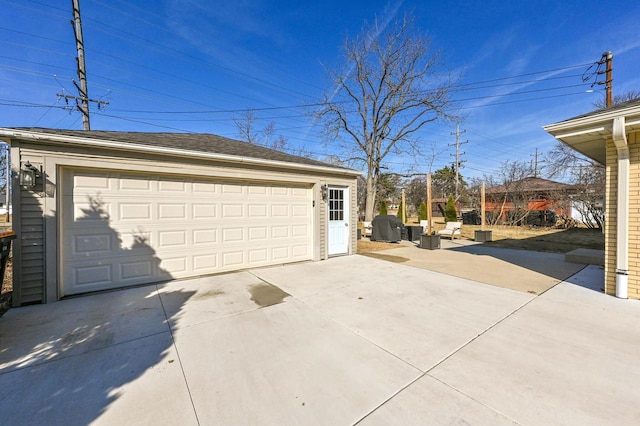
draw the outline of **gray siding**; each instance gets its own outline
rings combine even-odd
[[[13,225],[17,235],[16,244],[20,255],[13,258],[19,261],[15,263],[14,288],[19,287],[16,303],[23,305],[27,304],[44,302],[45,292],[45,273],[46,269],[45,256],[45,219],[43,211],[44,193],[36,191],[42,187],[43,181],[41,177],[36,180],[35,191],[22,188],[17,185],[13,187],[19,191],[19,205],[18,210],[20,217],[19,223]],[[42,164],[44,159],[42,155],[24,154],[20,157],[23,162],[28,160],[34,165],[38,167]],[[14,207],[14,218],[16,212]]]

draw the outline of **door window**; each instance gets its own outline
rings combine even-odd
[[[344,220],[344,190],[340,189],[329,189],[329,220],[334,221],[340,221]]]

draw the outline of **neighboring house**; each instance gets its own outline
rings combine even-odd
[[[50,302],[75,294],[298,261],[318,261],[334,255],[354,254],[356,246],[356,171],[209,134],[142,133],[102,131],[74,131],[28,128],[0,128],[0,140],[11,144],[12,166],[14,229],[19,238],[14,242],[14,305]],[[35,186],[19,178],[28,177],[29,170],[36,173]]]
[[[638,260],[640,253],[640,199],[640,122],[640,98],[544,127],[545,130],[564,143],[586,156],[606,166],[605,225],[605,290],[607,294],[614,294],[618,297],[640,299],[640,264]]]
[[[556,216],[571,217],[571,208],[567,198],[574,190],[572,185],[562,183],[536,177],[528,177],[523,179],[506,184],[487,188],[486,193],[485,207],[487,215],[493,217],[493,221],[526,223],[540,225],[554,225]]]
[[[587,202],[571,199],[571,218],[580,223],[586,224],[590,227],[597,227],[599,219],[604,216],[604,200],[596,203]]]

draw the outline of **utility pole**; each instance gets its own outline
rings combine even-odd
[[[71,23],[73,29],[76,42],[77,54],[77,71],[79,82],[73,81],[74,84],[78,90],[80,104],[76,105],[82,114],[84,130],[90,130],[89,101],[88,91],[86,77],[85,60],[84,47],[80,9],[79,0],[72,0],[73,16]],[[75,102],[79,102],[77,98]]]
[[[532,167],[534,171],[534,177],[538,178],[538,148],[536,148],[535,155],[534,154],[530,154],[530,156],[534,157],[534,160],[532,160]]]
[[[89,102],[96,103],[99,109],[104,105],[108,105],[108,102],[98,100],[90,99],[88,93],[87,80],[85,64],[85,53],[81,20],[79,0],[72,0],[73,18],[70,22],[73,28],[77,51],[77,71],[79,82],[72,80],[78,91],[79,96],[73,96],[62,94],[56,94],[60,98],[64,98],[67,103],[69,99],[75,100],[77,109],[82,113],[83,125],[83,130],[90,130]]]
[[[606,106],[610,108],[613,104],[612,89],[612,67],[613,53],[610,50],[602,54],[606,62],[606,79],[605,83],[606,97]]]
[[[459,157],[461,155],[465,152],[460,153],[459,150],[460,145],[467,143],[469,141],[459,142],[460,135],[466,133],[466,130],[461,132],[459,129],[459,122],[456,126],[456,132],[450,134],[456,136],[456,141],[455,146],[456,150],[455,155],[455,170],[456,174],[455,183],[455,201],[457,201],[459,197],[459,171],[461,164]],[[450,143],[449,146],[453,146]]]

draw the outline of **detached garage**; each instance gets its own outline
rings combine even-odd
[[[318,261],[332,256],[354,254],[356,241],[356,171],[213,135],[195,134],[146,133],[0,128],[0,138],[11,145],[13,194],[13,227],[18,237],[14,244],[14,305],[51,302],[70,295],[243,269],[302,261]]]

